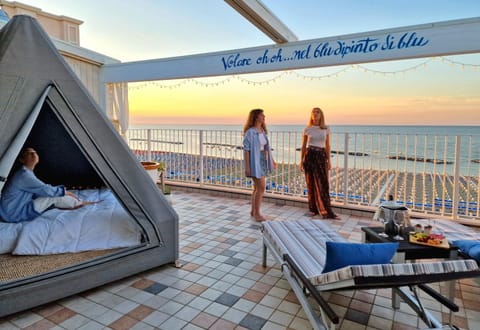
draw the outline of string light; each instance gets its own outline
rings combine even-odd
[[[384,76],[390,75],[394,75],[400,73],[405,73],[410,71],[414,71],[418,68],[423,67],[425,68],[429,62],[433,61],[433,59],[431,58],[421,63],[405,69],[394,71],[384,71],[371,69],[361,65],[357,65],[358,68],[363,69],[364,72],[367,72],[375,74],[380,74]]]
[[[476,69],[480,68],[480,64],[475,64],[465,63],[453,60],[444,57],[443,56],[442,61],[447,62],[453,66],[458,66],[462,68],[463,69],[467,68],[467,67]]]
[[[347,67],[340,70],[330,74],[321,75],[317,76],[309,75],[305,75],[301,73],[295,71],[291,72],[294,73],[297,77],[302,78],[306,80],[320,80],[325,78],[338,77],[338,75],[345,73],[345,72],[354,67]]]
[[[288,74],[288,71],[283,71],[285,72],[282,72],[276,76],[272,78],[266,80],[260,81],[258,81],[247,79],[241,76],[235,76],[233,77],[242,82],[246,82],[248,84],[252,84],[255,86],[259,85],[268,84],[271,82],[274,82],[278,80],[283,76]]]
[[[284,71],[271,78],[260,81],[245,78],[245,75],[235,75],[213,82],[207,82],[194,78],[183,79],[177,83],[171,84],[165,81],[154,81],[137,84],[127,87],[130,91],[143,89],[149,87],[176,89],[190,83],[203,87],[214,87],[226,84],[234,79],[246,84],[256,86],[267,85],[276,82],[285,76],[289,75],[293,75],[298,78],[311,81],[320,80],[327,78],[337,77],[351,70],[360,70],[366,73],[370,73],[376,75],[388,76],[398,74],[405,74],[412,71],[415,71],[420,68],[426,68],[430,62],[438,60],[438,57],[432,57],[423,62],[404,69],[393,71],[387,71],[371,69],[363,65],[351,65],[332,73],[320,75],[307,75],[294,70]],[[445,57],[441,57],[441,62],[449,65],[453,67],[458,67],[462,69],[471,68],[475,70],[480,69],[480,64],[463,63],[463,62],[453,60]]]

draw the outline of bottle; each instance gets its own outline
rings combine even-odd
[[[394,222],[393,219],[389,219],[385,224],[385,230],[384,228],[385,233],[389,236],[394,236],[398,234],[398,228]]]

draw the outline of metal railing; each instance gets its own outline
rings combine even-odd
[[[331,144],[332,169],[330,173],[330,194],[333,201],[353,208],[358,205],[375,206],[392,194],[397,202],[409,207],[412,211],[455,219],[462,218],[480,220],[480,135],[444,135],[349,133],[332,133]],[[242,138],[241,131],[215,130],[147,129],[130,129],[127,134],[128,144],[140,160],[153,160],[166,163],[166,180],[173,181],[195,183],[201,186],[214,185],[239,189],[251,189],[252,181],[244,176]],[[298,166],[300,156],[301,132],[271,131],[269,135],[278,169],[267,178],[267,193],[306,198],[307,192],[304,177]]]

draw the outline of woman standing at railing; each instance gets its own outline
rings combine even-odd
[[[306,127],[303,131],[300,164],[300,169],[305,172],[305,176],[308,193],[308,204],[312,217],[319,214],[325,219],[341,219],[334,214],[331,208],[329,190],[329,170],[331,169],[330,156],[330,130],[326,124],[324,114],[320,108],[316,107],[312,109],[310,119]]]
[[[277,167],[275,162],[274,162],[267,134],[264,111],[261,109],[252,109],[243,128],[244,139],[243,137],[243,143],[245,170],[246,177],[252,178],[253,184],[253,189],[251,201],[251,210],[250,215],[257,221],[263,221],[267,219],[260,213],[261,202],[266,188],[266,175]]]

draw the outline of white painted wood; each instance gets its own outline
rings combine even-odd
[[[104,83],[144,81],[215,76],[274,71],[373,62],[480,52],[480,17],[434,23],[332,37],[294,42],[278,45],[271,45],[187,56],[106,65],[102,67],[100,80]]]
[[[297,36],[280,20],[259,0],[226,0],[224,1],[263,32],[276,43],[282,43],[296,41],[298,40]]]

